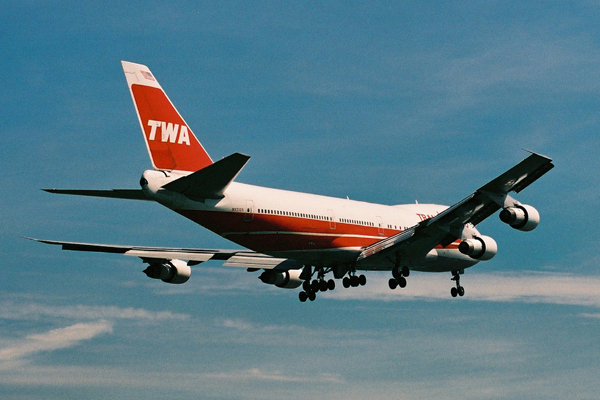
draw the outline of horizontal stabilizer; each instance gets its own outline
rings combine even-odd
[[[187,176],[178,179],[163,186],[162,188],[183,194],[192,200],[199,201],[203,201],[207,199],[220,199],[224,197],[224,192],[248,161],[251,157],[239,153],[235,153]]]
[[[64,194],[86,196],[98,197],[113,198],[137,200],[150,200],[143,192],[141,189],[123,189],[101,190],[89,190],[67,189],[41,189],[47,192],[57,194]]]

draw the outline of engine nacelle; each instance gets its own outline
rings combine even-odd
[[[492,259],[497,253],[497,244],[495,240],[488,236],[484,236],[479,236],[464,240],[460,243],[458,248],[461,253],[469,256],[474,259],[483,261]]]
[[[159,279],[166,283],[177,284],[181,284],[187,282],[191,275],[191,269],[187,263],[182,260],[175,259],[164,263],[154,263],[149,265],[143,272],[149,277],[155,279]]]
[[[302,269],[292,269],[287,271],[266,270],[258,277],[262,282],[267,284],[271,284],[281,288],[286,288],[291,289],[299,287],[303,283],[303,279],[299,278],[302,272]]]
[[[530,231],[536,228],[540,221],[540,216],[538,211],[534,207],[527,205],[515,205],[517,206],[505,208],[501,211],[499,216],[501,220],[516,229],[523,231]]]

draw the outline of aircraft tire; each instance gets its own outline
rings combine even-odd
[[[398,286],[399,284],[400,288],[402,288],[406,287],[407,283],[406,279],[402,276],[398,279]]]
[[[301,291],[299,294],[299,300],[302,302],[306,302],[307,298],[308,300],[308,295],[305,291]]]
[[[366,276],[364,275],[360,275],[359,278],[359,285],[362,286],[366,285]]]
[[[344,277],[342,281],[344,288],[349,288],[350,286],[350,279],[348,277]]]
[[[331,280],[327,281],[327,286],[328,290],[334,290],[335,288],[335,281],[333,279],[329,279]]]
[[[321,280],[319,283],[319,290],[322,292],[324,292],[328,290],[328,285],[326,281],[325,280]]]
[[[305,280],[302,284],[302,289],[303,287],[304,291],[309,292],[311,289],[311,285],[310,280]]]
[[[319,281],[315,279],[316,280],[313,280],[311,284],[311,288],[310,292],[318,292],[319,290]]]

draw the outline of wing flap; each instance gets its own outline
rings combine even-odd
[[[129,250],[122,254],[129,256],[135,256],[139,257],[143,259],[162,259],[166,260],[175,259],[184,259],[190,261],[194,261],[199,263],[211,260],[215,253],[194,253],[174,250],[172,251],[167,251],[165,248],[165,251],[155,250],[150,251],[146,250],[142,250],[132,249],[134,250]]]
[[[294,260],[281,258],[276,258],[256,253],[257,254],[240,255],[242,256],[236,255],[232,257],[224,263],[224,266],[249,268],[252,269],[274,269],[281,270],[298,269],[304,267],[300,263]]]

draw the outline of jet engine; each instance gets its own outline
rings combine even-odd
[[[300,278],[300,274],[302,273],[302,269],[292,269],[285,271],[270,270],[266,270],[258,277],[262,282],[267,284],[271,284],[281,288],[286,288],[291,289],[299,287],[303,283],[303,279]]]
[[[495,240],[488,236],[484,236],[479,236],[464,240],[460,243],[458,248],[461,253],[469,256],[474,259],[483,261],[492,259],[497,253],[497,244]]]
[[[538,226],[540,219],[539,212],[534,207],[527,205],[515,205],[517,206],[505,208],[501,211],[499,216],[501,220],[516,229],[523,231],[530,231],[534,229]]]
[[[191,269],[187,263],[182,260],[175,259],[164,263],[151,263],[143,272],[149,277],[155,279],[160,279],[164,282],[175,284],[181,284],[187,282],[191,275]]]

